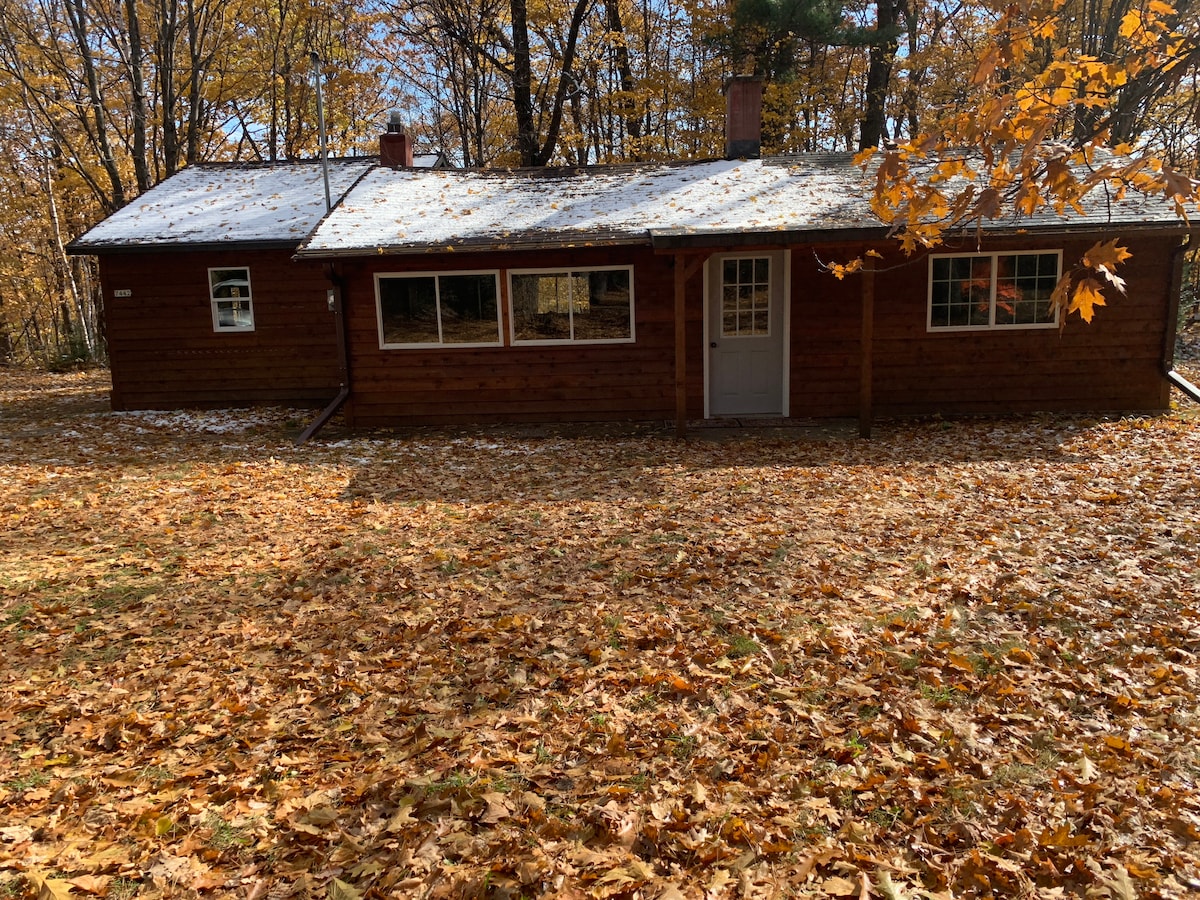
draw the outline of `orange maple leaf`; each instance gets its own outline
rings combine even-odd
[[[1094,307],[1106,305],[1101,290],[1101,284],[1096,279],[1089,277],[1083,279],[1076,285],[1067,312],[1078,312],[1083,320],[1090,323],[1094,315]]]
[[[1111,272],[1115,270],[1116,266],[1133,256],[1128,249],[1117,244],[1118,239],[1113,239],[1105,243],[1098,242],[1091,247],[1084,255],[1082,259],[1083,265],[1089,268],[1096,269],[1105,268]]]

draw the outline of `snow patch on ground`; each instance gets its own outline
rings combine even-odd
[[[156,430],[213,434],[239,434],[266,427],[275,427],[301,414],[295,410],[276,408],[256,408],[252,409],[155,411],[130,411],[110,414],[116,422],[132,429],[135,433],[144,434]]]

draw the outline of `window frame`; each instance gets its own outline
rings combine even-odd
[[[254,332],[256,327],[256,319],[253,294],[251,271],[249,266],[233,265],[207,267],[207,278],[209,294],[210,310],[214,333],[247,333]],[[214,284],[213,275],[217,272],[236,271],[245,271],[247,297],[243,298],[221,298],[215,296],[215,289],[230,278]],[[249,313],[250,323],[246,325],[221,325],[217,304],[231,301],[245,299]]]
[[[773,254],[761,252],[757,253],[741,253],[722,256],[719,277],[719,289],[721,293],[721,329],[720,340],[736,341],[769,338],[775,337],[776,316],[772,314],[773,294],[777,287],[776,276],[773,270],[775,259]],[[760,260],[765,261],[767,265],[766,295],[767,301],[765,309],[767,316],[767,330],[762,333],[752,333],[724,334],[724,291],[729,286],[725,280],[724,263],[731,262],[739,263],[746,260],[756,262]],[[758,306],[751,309],[751,314],[758,312]],[[758,282],[752,279],[751,284],[758,284]],[[742,286],[740,281],[735,286]]]
[[[508,337],[511,346],[550,346],[619,344],[636,343],[635,270],[634,264],[616,265],[518,268],[506,270],[507,289]],[[596,272],[605,272],[624,271],[628,273],[629,287],[629,298],[628,317],[629,333],[628,337],[582,339],[571,336],[563,338],[518,339],[516,335],[516,315],[513,285],[514,276],[534,275],[539,276],[552,276],[557,275],[578,276]],[[574,302],[568,305],[570,329],[574,334]]]
[[[926,328],[927,333],[938,333],[1058,329],[1060,312],[1056,309],[1052,320],[1048,322],[1016,323],[996,322],[997,300],[996,291],[999,278],[998,258],[1005,257],[1038,256],[1053,255],[1057,261],[1056,283],[1062,276],[1063,250],[1059,249],[988,251],[964,253],[931,253],[928,257],[927,275]],[[991,269],[989,291],[989,320],[987,324],[967,325],[933,325],[934,273],[935,261],[941,259],[986,259],[991,259]]]
[[[379,349],[384,350],[439,349],[437,350],[498,347],[503,345],[501,269],[473,269],[469,270],[439,270],[412,272],[378,272],[374,274],[374,282]],[[492,342],[445,342],[441,308],[441,278],[455,276],[491,276],[494,282],[496,297],[496,340]],[[438,322],[438,340],[433,342],[386,343],[383,319],[381,285],[382,279],[413,279],[433,277],[435,285],[435,306]]]

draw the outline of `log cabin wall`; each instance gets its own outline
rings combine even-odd
[[[799,417],[848,417],[857,415],[860,391],[861,305],[861,277],[853,275],[841,280],[822,270],[822,262],[845,262],[863,253],[866,248],[861,246],[823,245],[817,248],[802,246],[792,248],[789,395],[790,416]]]
[[[345,411],[348,421],[356,427],[470,423],[663,420],[674,416],[673,260],[636,245],[601,248],[399,256],[341,261],[353,390]],[[510,269],[582,269],[633,265],[634,342],[622,343],[579,343],[511,345],[508,273]],[[375,273],[442,273],[499,271],[503,345],[492,347],[435,346],[381,349],[376,307]],[[703,414],[703,373],[701,309],[689,310],[688,337],[689,415]],[[697,276],[688,288],[699,296],[701,279]]]
[[[346,416],[356,426],[419,424],[670,419],[674,416],[673,259],[641,247],[606,248],[372,258],[344,261],[353,386]],[[938,332],[928,331],[929,263],[926,253],[905,258],[892,244],[879,245],[873,346],[875,413],[880,415],[993,414],[1039,411],[1155,411],[1169,406],[1169,390],[1160,372],[1172,238],[1145,238],[1126,242],[1135,255],[1121,269],[1129,284],[1128,297],[1107,291],[1111,301],[1089,326],[1073,315],[1061,335],[1057,328]],[[863,244],[792,247],[790,309],[789,414],[796,417],[845,417],[857,415],[860,400],[862,279],[854,274],[841,281],[821,270],[821,261],[843,261],[871,249]],[[507,298],[509,269],[621,266],[634,265],[635,343],[510,346]],[[504,347],[379,349],[374,276],[378,273],[480,271],[500,272]],[[687,283],[687,415],[699,419],[704,410],[703,280],[698,274]],[[1094,240],[1009,239],[987,243],[984,252],[1061,251],[1064,268],[1080,257]]]
[[[327,305],[327,283],[319,264],[292,261],[292,250],[104,254],[100,259],[101,281],[105,288],[104,319],[113,382],[112,407],[117,410],[247,406],[259,403],[294,403],[313,406],[330,400],[337,392],[340,382],[334,318]],[[242,332],[214,332],[208,273],[210,267],[249,268],[255,330]],[[129,296],[114,296],[114,291],[129,292]]]
[[[907,259],[892,248],[878,264],[874,330],[874,410],[879,415],[964,414],[997,414],[1045,411],[1159,411],[1169,407],[1169,388],[1160,366],[1168,316],[1167,303],[1172,251],[1179,239],[1161,237],[1123,240],[1133,254],[1118,273],[1127,280],[1127,293],[1122,295],[1109,285],[1104,292],[1109,305],[1099,308],[1090,325],[1072,313],[1063,328],[997,328],[974,331],[931,331],[927,329],[929,266],[927,253]],[[1070,268],[1095,242],[1096,238],[1063,240],[1025,238],[986,242],[981,251],[1062,250],[1062,268]],[[944,248],[937,252],[975,252],[975,242],[966,240],[962,248]]]

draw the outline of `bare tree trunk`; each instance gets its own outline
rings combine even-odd
[[[898,20],[906,0],[876,0],[877,18],[876,33],[869,50],[869,61],[865,92],[865,105],[860,127],[858,150],[863,150],[876,147],[887,137],[886,120],[886,100],[891,83],[892,69],[898,49]]]
[[[619,8],[619,0],[605,0],[606,23],[620,80],[620,93],[617,105],[623,113],[626,132],[635,148],[642,134],[642,125],[634,95],[636,84],[630,61],[630,56]],[[637,160],[640,155],[635,149],[631,156]]]
[[[93,55],[86,0],[65,0],[64,5],[80,59],[89,103],[95,141],[100,152],[100,161],[110,182],[110,192],[106,198],[108,211],[112,212],[124,206],[127,201],[123,182],[116,159],[108,139],[105,112]]]
[[[131,94],[131,117],[132,145],[131,152],[134,171],[139,193],[146,192],[152,185],[147,152],[147,110],[145,84],[143,69],[145,51],[143,45],[137,0],[124,0],[129,56],[129,67]]]
[[[540,147],[534,117],[532,94],[532,73],[528,31],[528,18],[525,0],[510,0],[513,56],[512,81],[513,104],[516,121],[516,144],[521,166],[539,166]]]
[[[60,278],[63,287],[75,309],[89,359],[95,357],[95,331],[92,323],[87,320],[71,263],[65,251],[61,223],[54,191],[51,170],[48,162],[43,161],[43,176],[46,193],[47,209],[56,253],[55,268],[61,273]],[[63,298],[62,303],[64,322],[70,323],[67,299]]]

